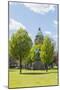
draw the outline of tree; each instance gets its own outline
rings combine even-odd
[[[22,60],[24,60],[26,58],[29,53],[30,50],[32,46],[32,41],[30,37],[29,37],[27,32],[22,28],[20,28],[17,32],[13,34],[10,41],[9,42],[9,53],[15,60],[17,60],[15,59],[20,60],[20,74],[21,72],[22,64],[21,66]]]
[[[35,44],[42,44],[43,42],[43,38],[44,38],[40,28],[37,30],[39,30],[36,36],[35,40]]]
[[[54,58],[53,62],[57,67],[58,65],[58,51],[55,51],[54,54]]]
[[[45,69],[48,70],[48,64],[50,64],[53,60],[54,50],[54,46],[53,42],[49,36],[45,36],[41,49],[41,54],[40,52],[42,62],[45,64]]]
[[[40,51],[40,45],[35,45],[31,48],[30,53],[31,54],[29,54],[33,63],[35,61],[37,60],[40,60],[40,54],[39,49]]]

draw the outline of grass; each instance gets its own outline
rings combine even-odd
[[[35,71],[31,70],[22,70],[22,74],[19,74],[20,70],[19,72],[19,69],[9,69],[9,88],[17,88],[28,87],[32,87],[36,86],[34,87],[39,86],[45,86],[58,85],[58,74],[57,69],[48,70],[48,72],[47,72],[44,70],[33,70]]]

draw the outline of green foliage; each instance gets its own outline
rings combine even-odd
[[[48,64],[52,62],[53,60],[54,49],[54,45],[50,37],[49,36],[45,36],[41,49],[41,52],[40,56],[41,54],[41,60],[44,62],[42,63]]]
[[[13,57],[15,58],[13,59],[20,59],[21,56],[21,59],[23,59],[28,55],[30,50],[32,46],[32,41],[28,35],[28,34],[24,29],[20,28],[17,32],[13,34],[10,41],[9,42],[9,54]]]
[[[30,58],[27,60],[31,60],[32,62],[35,61],[35,57],[37,56],[35,53],[36,49],[40,49],[40,45],[34,45],[31,49],[28,57]]]
[[[28,34],[24,29],[20,28],[16,33],[14,33],[9,41],[9,55],[15,60],[22,60],[24,65],[25,64],[28,63],[26,64],[30,63],[29,64],[37,60],[41,60],[45,65],[48,64],[52,63],[53,59],[54,51],[54,45],[52,39],[48,36],[46,36],[44,37],[40,29],[39,30],[39,31],[37,35],[35,41],[35,43],[32,48],[32,41],[28,35]],[[41,50],[37,53],[36,54],[36,50]]]

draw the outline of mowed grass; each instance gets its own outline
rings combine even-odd
[[[58,85],[58,74],[57,69],[48,70],[48,72],[47,72],[44,70],[22,70],[22,74],[20,74],[20,70],[18,69],[9,69],[9,88],[17,88],[28,87],[32,87],[36,86],[34,87],[39,86],[45,86]]]

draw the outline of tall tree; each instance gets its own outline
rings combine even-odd
[[[30,50],[32,46],[32,41],[27,32],[22,28],[21,27],[18,31],[17,29],[17,32],[13,34],[10,41],[9,42],[9,54],[15,59],[21,60],[20,61],[20,74],[21,72],[22,64],[21,66],[22,60],[24,60],[27,55],[28,55]]]
[[[49,64],[53,61],[54,49],[54,45],[50,37],[49,36],[45,36],[41,49],[41,54],[40,52],[41,58],[41,59],[45,65],[46,70],[48,70],[48,64]]]

